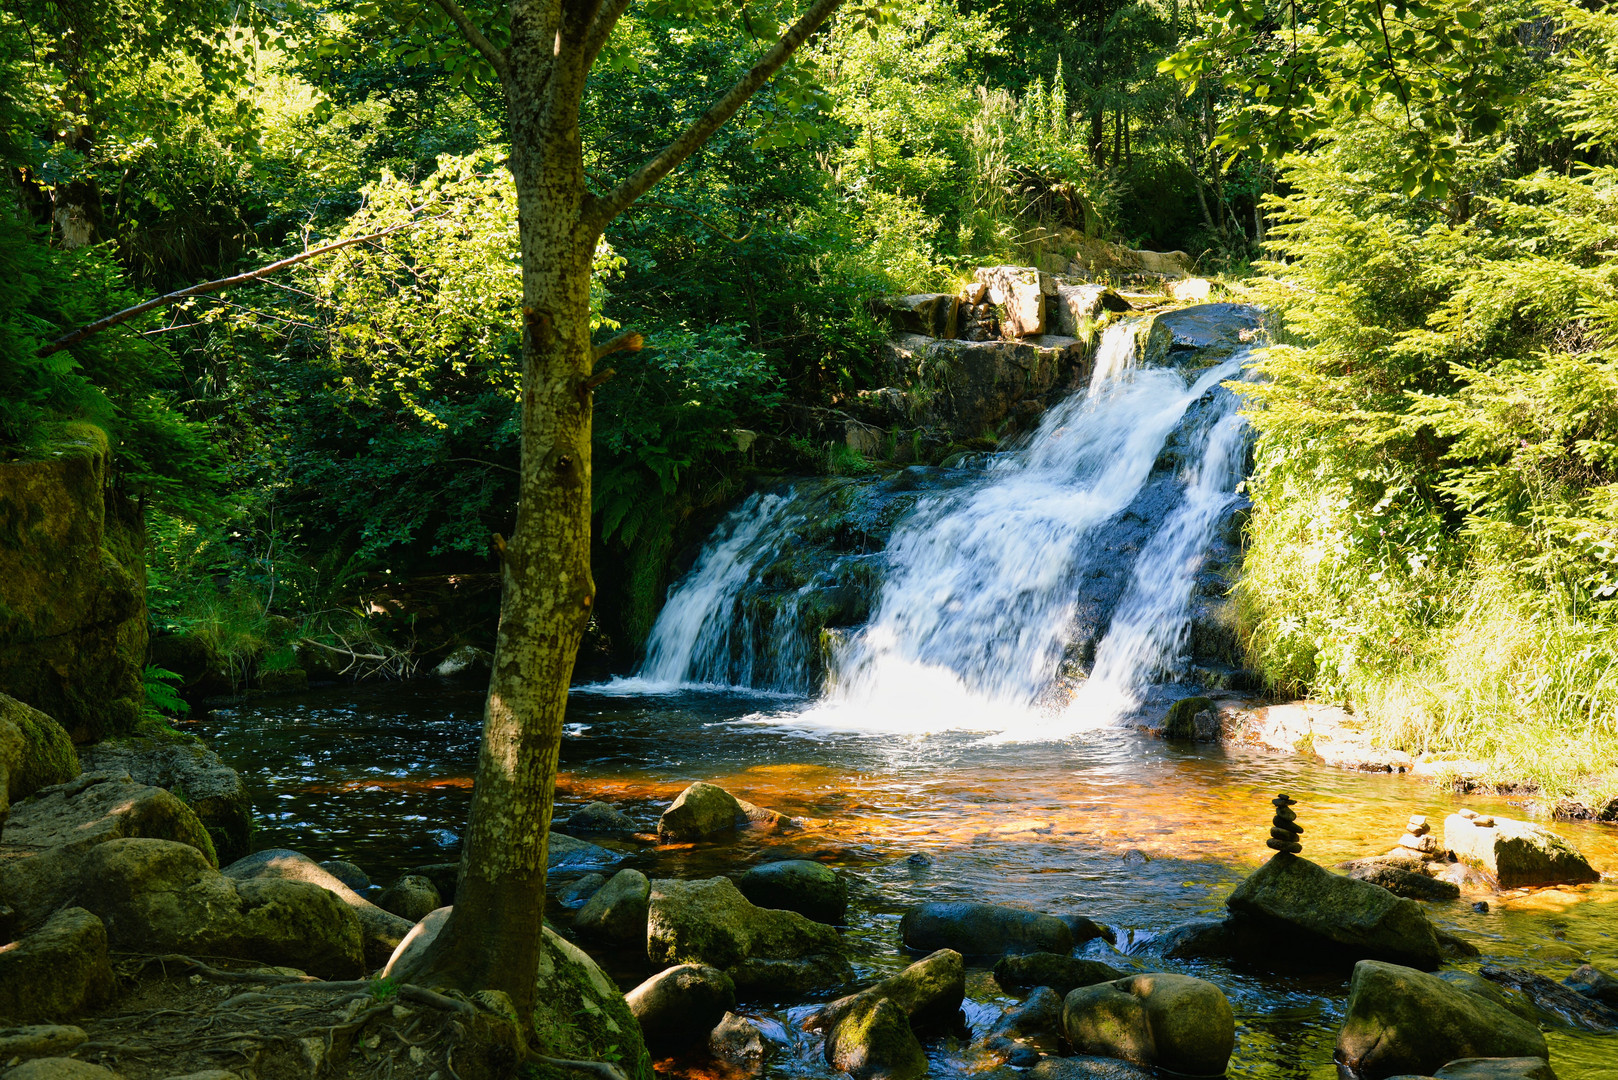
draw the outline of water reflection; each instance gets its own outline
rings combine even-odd
[[[1270,797],[1282,789],[1296,796],[1309,856],[1324,865],[1390,849],[1413,811],[1437,817],[1464,803],[1486,813],[1525,814],[1505,800],[1456,796],[1404,777],[1349,773],[1254,750],[1178,747],[1109,730],[1047,744],[987,745],[971,733],[882,737],[794,729],[787,704],[714,692],[645,698],[575,694],[562,754],[558,817],[593,798],[612,802],[652,830],[662,806],[698,778],[807,822],[800,832],[743,835],[733,843],[662,848],[620,843],[631,864],[654,876],[711,876],[767,858],[814,857],[849,870],[856,877],[847,936],[861,977],[883,976],[904,966],[895,925],[905,907],[927,900],[970,899],[1023,904],[1056,913],[1082,913],[1138,939],[1220,907],[1227,892],[1266,855]],[[292,847],[318,859],[349,858],[383,884],[410,867],[455,858],[467,812],[482,709],[481,690],[444,683],[325,690],[217,711],[195,725],[251,784],[259,817],[256,847]],[[1604,884],[1488,898],[1489,912],[1473,911],[1473,896],[1430,906],[1436,921],[1477,941],[1488,962],[1521,964],[1558,980],[1583,961],[1618,970],[1618,886]],[[1325,1080],[1346,993],[1344,977],[1278,977],[1201,962],[1167,965],[1218,982],[1230,995],[1240,1026],[1232,1076]],[[1562,1080],[1618,1080],[1618,1037],[1556,1032],[1548,1035]],[[1566,823],[1555,826],[1605,872],[1618,871],[1618,841],[1607,827]],[[1007,999],[986,974],[970,982],[985,1027]],[[964,1041],[931,1047],[938,1073],[970,1071]],[[644,975],[644,959],[608,955],[607,968],[624,981]],[[811,1060],[782,1071],[825,1075]],[[1116,967],[1146,962],[1108,953]]]

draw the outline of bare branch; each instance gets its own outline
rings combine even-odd
[[[507,77],[507,63],[505,54],[493,45],[454,0],[435,0],[436,3],[457,26],[463,37],[481,53],[488,60],[503,85]]]
[[[41,347],[35,355],[43,357],[73,345],[93,335],[125,322],[146,312],[193,296],[204,295],[251,282],[320,255],[353,245],[373,241],[390,234],[446,216],[447,212],[433,217],[418,219],[396,225],[372,234],[331,242],[245,273],[204,283],[169,293],[122,310],[86,325]]]
[[[599,1080],[626,1080],[624,1073],[616,1066],[609,1063],[558,1058],[535,1054],[530,1059],[540,1062],[595,1077]]]
[[[583,65],[585,70],[589,69],[609,39],[614,28],[622,16],[635,0],[603,0],[592,21],[585,38]]]
[[[748,100],[841,5],[844,0],[816,0],[813,4],[772,48],[728,91],[674,141],[592,207],[597,218],[594,222],[598,229],[625,210],[667,174],[687,159],[745,104]]]

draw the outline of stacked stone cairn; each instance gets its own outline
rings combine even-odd
[[[1440,858],[1443,854],[1425,816],[1419,814],[1410,816],[1405,834],[1401,838],[1398,844],[1399,850],[1418,856],[1425,861],[1432,861]]]
[[[1300,838],[1304,828],[1296,822],[1296,813],[1289,808],[1296,802],[1283,792],[1272,800],[1272,804],[1276,807],[1269,838],[1266,843],[1268,847],[1278,852],[1285,852],[1295,855],[1301,853],[1302,847]]]

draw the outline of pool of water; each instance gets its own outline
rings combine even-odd
[[[1326,865],[1391,849],[1412,812],[1438,818],[1460,806],[1523,818],[1527,809],[1498,798],[1453,795],[1408,777],[1336,771],[1301,758],[1245,749],[1170,745],[1111,727],[1045,741],[997,742],[967,731],[869,733],[802,723],[802,701],[722,693],[608,694],[575,691],[562,751],[557,817],[595,798],[612,803],[653,830],[660,811],[689,783],[701,779],[804,821],[804,830],[701,845],[617,844],[627,862],[654,877],[707,877],[775,858],[812,857],[847,871],[854,885],[846,937],[860,977],[878,978],[907,964],[896,925],[906,907],[930,900],[979,900],[1089,916],[1120,931],[1120,942],[1138,940],[1200,914],[1219,911],[1230,889],[1265,858],[1272,795],[1289,791],[1306,831],[1305,856]],[[480,687],[418,680],[407,684],[335,688],[214,710],[192,725],[248,780],[259,821],[255,847],[291,847],[317,859],[349,858],[383,884],[410,867],[455,859],[470,800],[482,704]],[[1521,965],[1558,980],[1582,962],[1618,971],[1618,882],[1576,888],[1473,895],[1429,906],[1436,922],[1475,941],[1488,962]],[[1200,961],[1151,965],[1213,980],[1229,994],[1240,1026],[1230,1075],[1278,1080],[1333,1078],[1332,1049],[1346,999],[1346,975],[1283,978]],[[1618,1036],[1547,1032],[1561,1080],[1618,1080]],[[1607,826],[1558,822],[1554,827],[1605,873],[1618,875],[1618,832]],[[980,1034],[1010,1001],[984,971],[969,975],[967,1020]],[[978,1070],[965,1032],[930,1045],[935,1075],[958,1076]],[[775,1072],[816,1076],[830,1073],[805,1043],[777,1058]],[[798,1009],[743,1003],[790,1038]],[[633,957],[610,956],[603,962],[626,986],[648,973]],[[1125,968],[1148,961],[1119,955],[1096,942],[1091,953]],[[668,1062],[659,1068],[674,1074],[700,1074],[699,1062]],[[565,928],[568,913],[555,906],[553,920]]]

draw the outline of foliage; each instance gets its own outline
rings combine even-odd
[[[1618,790],[1611,746],[1618,729],[1618,270],[1608,254],[1618,240],[1618,169],[1598,159],[1556,170],[1512,165],[1543,156],[1533,141],[1538,117],[1591,117],[1592,70],[1574,53],[1555,57],[1535,96],[1512,117],[1511,134],[1456,140],[1448,201],[1414,196],[1392,182],[1409,167],[1400,103],[1386,100],[1373,115],[1340,117],[1311,150],[1282,162],[1290,194],[1272,201],[1279,219],[1260,297],[1283,316],[1284,330],[1261,364],[1268,380],[1244,386],[1260,431],[1251,542],[1241,592],[1255,658],[1277,685],[1354,703],[1391,738],[1415,752],[1462,752],[1492,760],[1502,776],[1533,776],[1549,794],[1602,799]],[[1580,33],[1618,42],[1618,20],[1579,17]],[[1603,131],[1590,129],[1588,145],[1604,145]]]
[[[179,682],[182,678],[179,674],[154,665],[147,665],[143,671],[143,683],[145,694],[144,719],[166,722],[166,717],[183,715],[189,712],[190,706],[180,695],[178,690],[172,683]]]

